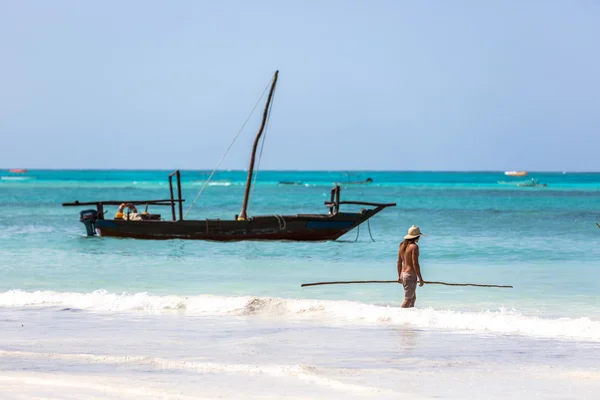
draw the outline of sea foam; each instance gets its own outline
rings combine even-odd
[[[156,313],[178,312],[192,315],[215,316],[241,316],[258,315],[271,318],[300,319],[324,324],[352,324],[391,325],[479,333],[516,334],[537,337],[600,341],[600,322],[586,318],[542,318],[524,315],[515,310],[475,311],[436,310],[432,308],[423,308],[403,309],[391,306],[367,304],[349,301],[298,299],[247,296],[233,297],[208,295],[184,296],[159,296],[146,293],[109,293],[103,289],[88,293],[41,291],[30,292],[18,290],[0,293],[0,307],[48,306],[66,307],[94,311],[123,312],[134,311]]]

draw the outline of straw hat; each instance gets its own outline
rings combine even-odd
[[[426,234],[422,233],[421,232],[419,227],[414,225],[412,225],[408,230],[408,234],[404,236],[404,239],[413,239],[418,237],[422,235],[423,236],[427,236]]]

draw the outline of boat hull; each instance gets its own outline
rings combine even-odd
[[[178,239],[223,241],[264,240],[317,241],[335,240],[369,218],[375,213],[371,210],[366,210],[361,213],[337,213],[333,215],[308,215],[255,217],[245,221],[231,220],[201,220],[159,221],[144,220],[140,221],[116,220],[108,220],[100,219],[95,222],[95,227],[100,236],[158,240]]]

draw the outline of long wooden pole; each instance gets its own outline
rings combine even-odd
[[[274,92],[277,81],[278,75],[278,69],[274,75],[273,82],[267,100],[263,114],[262,121],[254,142],[251,157],[246,184],[242,208],[239,216],[237,220],[247,220],[247,207],[254,167],[257,148],[265,126],[267,119],[272,96]]]
[[[343,281],[325,282],[321,282],[309,283],[301,284],[301,287],[322,285],[337,284],[350,284],[373,283],[398,283],[398,280],[366,280],[364,281]],[[486,287],[509,288],[513,288],[513,286],[503,285],[474,284],[466,283],[451,283],[431,281],[424,281],[425,284],[437,284],[451,286],[465,286]]]
[[[183,220],[182,203],[182,198],[181,179],[180,172],[178,169],[176,174],[177,182],[177,188],[179,203],[179,220]]]
[[[157,205],[170,205],[172,201],[178,202],[180,200],[163,199],[165,200],[108,200],[104,201],[82,202],[77,201],[70,203],[62,203],[62,206],[74,206],[74,207],[78,206],[95,205],[99,204],[108,205],[119,205],[123,203],[130,203],[136,205],[144,204]],[[182,199],[181,202],[186,201]]]
[[[172,179],[172,175],[169,175],[169,182],[170,190],[171,202],[172,220],[175,221],[176,221],[175,205],[174,196]]]

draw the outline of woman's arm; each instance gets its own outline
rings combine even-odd
[[[419,286],[423,286],[424,282],[421,273],[419,261],[419,247],[415,245],[415,249],[413,251],[413,264],[414,268],[419,280]]]
[[[401,278],[402,266],[403,262],[402,261],[401,251],[401,247],[400,245],[398,252],[397,270],[398,272],[398,282],[401,283]]]

